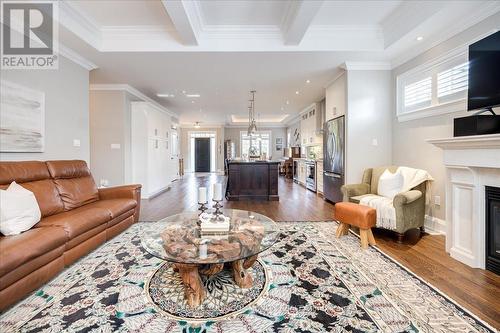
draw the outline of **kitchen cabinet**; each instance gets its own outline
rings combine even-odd
[[[301,144],[302,146],[323,144],[322,143],[321,127],[319,124],[318,117],[322,118],[320,113],[321,111],[319,103],[314,103],[309,107],[301,113],[300,117],[301,139]]]
[[[322,194],[323,192],[323,161],[317,161],[316,168],[316,180],[317,192]]]
[[[347,86],[346,78],[347,74],[344,73],[338,77],[330,86],[326,88],[325,94],[326,98],[325,103],[325,122],[338,117],[346,114]]]
[[[298,183],[305,186],[306,182],[306,166],[305,161],[301,159],[301,160],[298,161]]]

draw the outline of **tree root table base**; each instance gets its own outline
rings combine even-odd
[[[183,282],[185,290],[184,289],[185,300],[190,307],[197,307],[201,305],[206,295],[200,275],[205,275],[210,276],[221,272],[224,268],[224,264],[210,264],[206,265],[188,264],[182,264],[176,263],[174,266],[174,270],[178,272]],[[247,271],[250,267],[251,268],[257,259],[257,255],[244,259],[235,261],[228,264],[232,271],[235,283],[241,288],[250,288],[253,284],[253,279],[251,273]]]

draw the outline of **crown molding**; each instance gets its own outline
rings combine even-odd
[[[77,10],[70,1],[65,0],[58,2],[59,6],[59,23],[96,49],[100,50],[102,43],[102,33],[99,25],[94,20]]]
[[[200,128],[196,128],[194,127],[196,122],[181,122],[178,126],[182,129],[197,129],[195,130],[204,129],[221,129],[227,126],[223,123],[218,122],[212,123],[205,123],[199,122],[199,124]]]
[[[324,87],[326,90],[329,87],[336,81],[341,77],[346,74],[346,70],[342,68],[341,69],[337,75],[336,75],[329,81],[328,81]]]
[[[260,128],[268,129],[269,128],[285,128],[287,127],[286,124],[277,124],[261,123],[257,123],[257,130],[259,131]],[[248,125],[241,125],[231,124],[227,124],[223,127],[228,128],[233,128],[248,129]]]
[[[391,63],[389,62],[363,62],[347,61],[339,67],[346,70],[348,71],[351,70],[391,70],[392,68]]]
[[[171,116],[178,117],[178,114],[169,110],[154,100],[144,94],[135,88],[127,84],[92,84],[89,86],[89,90],[94,91],[125,91],[145,102],[147,102],[159,110]]]
[[[298,123],[300,120],[300,115],[298,114],[296,115],[295,115],[291,117],[283,123],[287,126],[285,127],[288,127],[293,124]]]
[[[89,71],[93,70],[98,68],[98,66],[94,63],[82,56],[77,53],[73,50],[69,48],[61,43],[59,43],[59,55],[60,55],[77,64]]]

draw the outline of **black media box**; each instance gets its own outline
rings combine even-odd
[[[473,115],[471,116],[463,117],[454,119],[454,137],[465,136],[477,135],[494,134],[500,133],[500,115]]]

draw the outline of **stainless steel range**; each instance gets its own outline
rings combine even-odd
[[[306,188],[314,192],[318,191],[317,190],[316,179],[316,161],[307,161],[305,162],[306,166]]]

